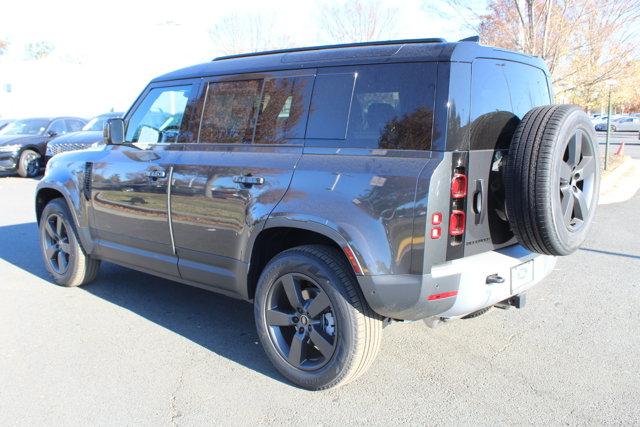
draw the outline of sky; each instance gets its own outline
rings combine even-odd
[[[222,18],[231,14],[261,14],[275,21],[277,26],[300,46],[332,43],[323,34],[316,22],[322,2],[332,0],[284,0],[280,1],[244,0],[225,1],[165,0],[122,0],[96,1],[59,0],[53,1],[11,0],[4,4],[0,16],[0,37],[10,42],[8,52],[0,57],[0,117],[52,114],[93,115],[112,109],[125,111],[152,77],[176,69],[207,61],[220,54],[209,35],[210,29]],[[451,13],[444,0],[382,0],[385,4],[399,8],[397,31],[391,38],[443,37],[449,40],[456,40],[474,34],[464,26],[463,20]],[[43,40],[49,42],[56,48],[45,61],[25,61],[24,45]],[[486,0],[469,0],[475,7],[482,7]]]

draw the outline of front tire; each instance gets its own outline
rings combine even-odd
[[[280,373],[296,385],[312,390],[326,389],[350,382],[367,370],[374,360],[380,347],[382,331],[382,320],[370,308],[364,298],[350,266],[338,250],[328,246],[308,245],[286,250],[272,259],[261,274],[256,291],[254,309],[257,331],[266,354]]]
[[[69,287],[79,286],[94,280],[101,262],[86,254],[80,244],[72,217],[64,199],[60,198],[51,201],[46,205],[41,216],[39,227],[40,235],[40,247],[46,269],[58,285]]]
[[[17,171],[19,176],[25,178],[29,178],[37,176],[40,170],[40,162],[41,156],[36,152],[30,149],[26,149],[21,153],[19,158]]]

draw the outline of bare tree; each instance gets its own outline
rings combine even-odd
[[[578,103],[587,108],[593,108],[600,97],[599,89],[606,80],[626,75],[638,52],[634,41],[640,24],[640,2],[634,0],[490,0],[485,11],[480,13],[471,9],[461,0],[447,0],[452,7],[475,15],[475,24],[471,25],[481,37],[483,43],[520,51],[528,54],[542,57],[546,62],[552,75],[559,97],[565,101]]]
[[[239,53],[246,53],[291,47],[293,43],[291,37],[285,33],[279,31],[276,20],[274,16],[268,17],[256,14],[232,14],[223,18],[212,27],[209,34],[217,49],[227,55]]]
[[[29,59],[33,59],[38,60],[42,59],[48,56],[52,53],[55,48],[53,44],[49,42],[45,41],[37,41],[39,42],[28,43],[25,47],[26,54]]]
[[[396,32],[396,17],[398,12],[398,8],[385,6],[381,0],[346,0],[341,3],[327,2],[321,6],[320,25],[327,39],[334,43],[360,42],[392,38]]]

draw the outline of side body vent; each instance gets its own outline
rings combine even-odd
[[[87,201],[91,199],[92,179],[92,172],[93,162],[85,162],[84,175],[83,190],[84,196]]]

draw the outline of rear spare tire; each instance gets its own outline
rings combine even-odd
[[[567,255],[575,251],[584,241],[593,220],[598,198],[600,173],[598,145],[588,116],[575,105],[552,105],[534,108],[525,115],[515,132],[510,148],[505,170],[505,182],[507,213],[512,230],[520,243],[533,252],[552,255]]]

